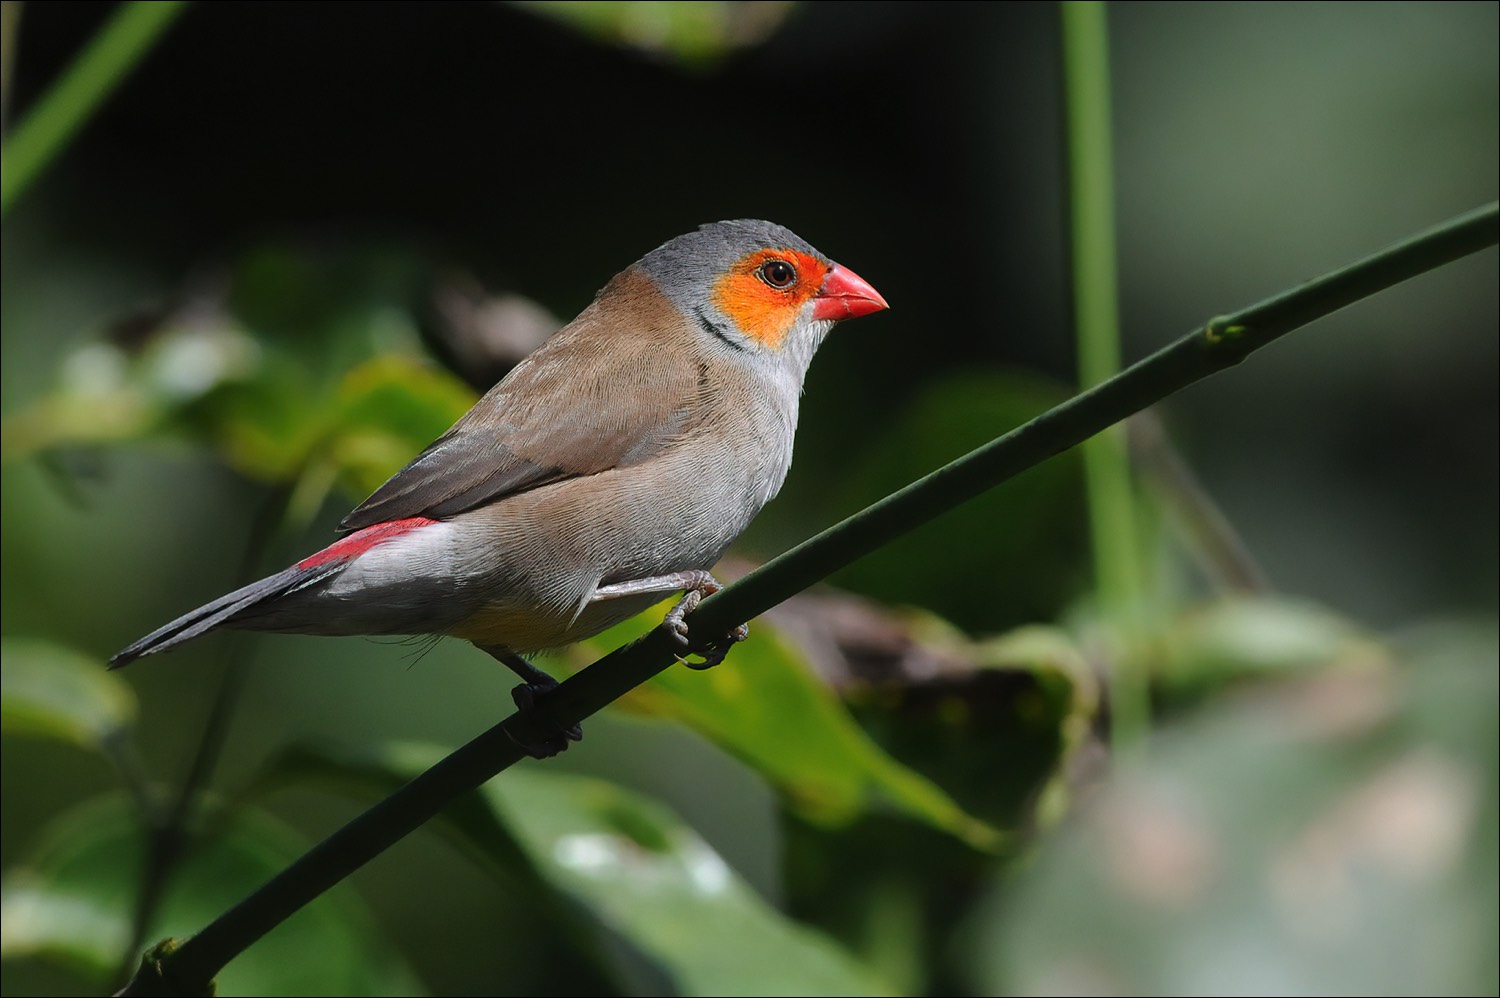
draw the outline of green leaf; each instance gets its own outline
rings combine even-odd
[[[663,805],[604,781],[546,770],[512,768],[445,811],[442,819],[495,869],[513,877],[518,860],[530,866],[540,883],[580,904],[594,922],[627,941],[669,975],[680,994],[841,995],[890,993],[829,939],[790,920],[766,904],[695,831]],[[440,751],[427,746],[400,745],[352,755],[305,747],[280,762],[278,771],[296,777],[310,773],[388,790],[395,788],[438,760]]]
[[[401,355],[387,355],[370,360],[349,372],[340,385],[327,449],[346,489],[362,500],[445,431],[475,403],[474,391],[454,375],[415,358]]]
[[[41,640],[7,639],[0,643],[0,661],[4,661],[0,679],[0,728],[5,734],[59,739],[85,748],[96,749],[130,725],[136,717],[137,705],[131,688],[116,676],[106,671],[103,662],[67,648]]]
[[[285,483],[297,478],[326,434],[328,400],[320,394],[313,378],[298,359],[278,349],[268,349],[257,378],[244,382],[226,385],[173,414],[174,422],[189,436],[206,444],[224,463],[248,477],[269,483]]]
[[[83,891],[72,891],[49,884],[44,876],[23,870],[6,877],[0,897],[0,955],[7,959],[32,956],[50,956],[74,965],[94,976],[108,972],[112,959],[118,959],[127,940],[128,925],[114,907]]]
[[[564,24],[604,42],[641,49],[657,55],[670,56],[684,64],[699,65],[716,62],[738,48],[760,43],[778,28],[794,5],[784,0],[765,2],[683,0],[633,0],[605,3],[571,0],[515,0],[516,5]]]
[[[672,667],[629,695],[623,703],[646,712],[678,719],[754,768],[783,793],[791,805],[809,819],[825,823],[844,823],[877,806],[889,807],[985,850],[1000,847],[1002,833],[966,813],[943,789],[889,755],[865,733],[840,700],[803,663],[798,653],[763,622],[756,622],[751,639],[736,646],[726,663],[705,672]],[[656,622],[656,609],[592,639],[585,647],[599,655]]]
[[[663,965],[682,994],[840,995],[890,993],[829,940],[783,917],[751,890],[699,836],[663,806],[601,780],[513,770],[483,790],[542,875],[589,907],[601,921]]]
[[[0,952],[6,959],[41,958],[70,965],[102,989],[123,965],[143,858],[143,836],[130,808],[117,800],[94,800],[57,819],[41,836],[39,849],[20,868],[7,873],[0,899]],[[319,898],[233,961],[217,979],[222,994],[418,994],[422,987],[381,938],[351,889],[341,887]],[[146,936],[149,943],[166,936],[182,938],[198,930],[287,865],[307,847],[305,842],[262,814],[248,811],[190,843],[171,881],[159,915]]]
[[[1047,828],[1062,820],[1072,803],[1072,762],[1093,736],[1101,701],[1100,679],[1080,649],[1062,629],[1037,624],[1016,629],[981,643],[977,648],[982,666],[990,670],[1022,672],[1034,678],[1043,694],[1040,703],[1020,702],[1031,709],[1019,711],[1011,723],[1013,730],[1007,754],[1018,760],[1022,732],[1056,731],[1057,755],[1051,762],[1050,774],[1037,792],[1033,808],[1033,825]],[[993,723],[994,717],[982,716],[975,719],[971,727],[982,728]],[[996,781],[993,773],[988,774],[991,787]],[[975,737],[984,737],[985,731],[974,731]],[[988,757],[978,764],[988,769]]]
[[[1187,694],[1206,692],[1232,681],[1250,678],[1269,678],[1328,667],[1351,668],[1388,666],[1390,652],[1347,620],[1315,604],[1278,597],[1241,597],[1221,600],[1190,612],[1172,626],[1162,645],[1156,676],[1164,691]]]

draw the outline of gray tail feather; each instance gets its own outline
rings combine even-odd
[[[331,561],[308,569],[293,567],[253,583],[219,598],[182,616],[129,645],[111,658],[108,667],[112,669],[120,668],[139,658],[174,647],[233,621],[237,617],[266,600],[280,596],[325,578],[344,567],[344,561]]]

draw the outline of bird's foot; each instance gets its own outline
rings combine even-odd
[[[523,717],[526,726],[541,734],[537,736],[524,736],[512,731],[507,732],[516,743],[533,758],[544,759],[555,756],[566,750],[571,742],[581,741],[583,736],[580,725],[575,724],[565,728],[535,710],[538,701],[557,688],[558,683],[548,677],[549,682],[545,684],[534,682],[519,685],[512,690],[512,699]]]
[[[679,656],[677,660],[690,669],[705,670],[720,664],[724,660],[732,646],[748,637],[749,632],[747,624],[739,624],[720,639],[696,646],[689,639],[689,628],[685,618],[700,604],[703,598],[719,591],[723,586],[707,572],[700,572],[676,605],[664,617],[663,626],[688,653],[699,656],[701,660],[695,661]]]
[[[541,712],[536,711],[537,704],[559,686],[556,680],[521,656],[503,648],[480,646],[483,650],[512,670],[523,680],[523,684],[512,689],[512,698],[521,715],[521,727],[524,734],[507,730],[511,738],[533,758],[544,759],[560,754],[569,744],[582,739],[581,727],[576,724],[564,728]]]

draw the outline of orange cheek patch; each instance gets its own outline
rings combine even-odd
[[[790,331],[801,308],[821,287],[829,268],[815,258],[793,250],[760,250],[741,259],[713,285],[712,302],[748,337],[772,349],[779,349]],[[780,259],[792,264],[798,275],[797,281],[786,289],[773,288],[756,275],[761,265],[771,259]]]

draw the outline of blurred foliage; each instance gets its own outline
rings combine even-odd
[[[132,316],[115,324],[108,338],[85,343],[62,361],[58,386],[24,409],[7,415],[3,424],[5,461],[60,449],[184,437],[208,447],[225,464],[248,477],[293,489],[294,522],[310,520],[336,484],[352,497],[365,497],[471,406],[477,396],[460,380],[420,355],[419,338],[409,311],[398,308],[401,262],[327,257],[283,247],[261,247],[249,252],[222,280],[206,289],[194,289],[169,308]]]
[[[1166,633],[1158,651],[1155,672],[1160,694],[1169,702],[1190,701],[1211,696],[1231,682],[1296,675],[1309,662],[1323,663],[1330,669],[1356,669],[1390,665],[1392,656],[1381,641],[1323,607],[1277,597],[1245,598],[1211,603],[1192,609],[1174,629]]]
[[[813,591],[754,623],[752,640],[707,674],[674,668],[587,727],[588,739],[560,760],[512,769],[404,843],[229,964],[219,993],[1384,993],[1495,992],[1497,873],[1493,257],[1421,283],[1191,394],[1152,431],[1178,444],[1225,509],[1180,482],[1142,493],[1142,527],[1154,565],[1146,657],[1160,722],[1149,752],[1115,772],[1104,749],[1111,647],[1090,589],[1080,460],[1066,453],[839,575],[864,601]],[[217,668],[212,642],[115,675],[101,661],[124,640],[232,583],[227,567],[305,554],[338,516],[449,425],[511,353],[454,312],[443,274],[481,274],[464,316],[518,300],[530,339],[651,244],[710,218],[757,214],[782,220],[874,281],[897,307],[882,323],[831,338],[809,381],[792,480],[749,535],[750,547],[798,538],[1028,419],[1069,395],[1058,266],[1050,5],[528,4],[389,7],[355,24],[333,4],[303,9],[294,32],[276,5],[197,5],[5,222],[3,478],[4,993],[73,993],[107,988],[125,965],[144,853],[196,744]],[[1494,5],[1115,8],[1126,346],[1268,293],[1494,194]],[[147,940],[195,931],[374,797],[509,710],[502,677],[465,648],[266,638]],[[13,109],[22,111],[109,9],[95,5],[27,5]],[[1256,592],[1259,571],[1218,571],[1242,547],[1293,597]],[[653,621],[649,614],[569,654],[575,666]],[[247,86],[233,58],[279,66]]]
[[[966,934],[975,959],[972,986],[978,993],[1233,994],[1433,993],[1486,994],[1500,987],[1495,890],[1497,832],[1500,828],[1495,634],[1456,629],[1424,634],[1407,670],[1367,661],[1363,667],[1326,669],[1225,700],[1157,741],[1146,763],[1121,774],[1087,803],[1074,826],[1039,850],[1035,864],[1011,882],[995,884],[974,913]]]
[[[0,677],[0,708],[4,713],[0,721],[6,734],[58,738],[81,747],[97,749],[121,735],[136,719],[138,707],[134,692],[121,678],[100,669],[98,660],[41,640],[0,640],[0,659],[5,665]]]
[[[621,706],[679,720],[747,763],[787,797],[787,804],[810,821],[844,827],[872,808],[889,808],[961,838],[976,848],[996,849],[1002,836],[995,829],[965,813],[942,789],[896,761],[867,736],[836,697],[818,680],[801,653],[773,632],[735,650],[736,668],[697,673],[672,668],[622,699]],[[638,636],[655,621],[648,615],[604,632],[578,645],[575,657],[585,663]]]
[[[55,819],[40,839],[41,847],[5,876],[0,951],[7,959],[27,957],[62,961],[77,970],[92,992],[102,990],[116,980],[131,933],[131,915],[140,883],[144,834],[139,816],[122,801],[92,800]],[[377,930],[348,887],[327,893],[274,931],[218,979],[222,994],[358,994],[411,995],[425,992]],[[176,869],[166,903],[149,928],[149,939],[191,934],[302,853],[311,844],[260,813],[242,813],[197,837]]]
[[[780,916],[749,888],[697,833],[659,804],[604,780],[516,769],[448,810],[441,819],[469,851],[506,883],[516,885],[519,861],[530,867],[529,886],[573,902],[559,909],[554,899],[550,913],[566,924],[581,907],[589,922],[587,950],[632,990],[645,992],[664,985],[676,994],[738,993],[751,978],[765,994],[883,994],[889,991],[829,940]],[[268,773],[267,780],[320,778],[350,788],[364,787],[383,796],[437,761],[443,753],[432,747],[400,745],[350,755],[310,746],[290,753]]]

